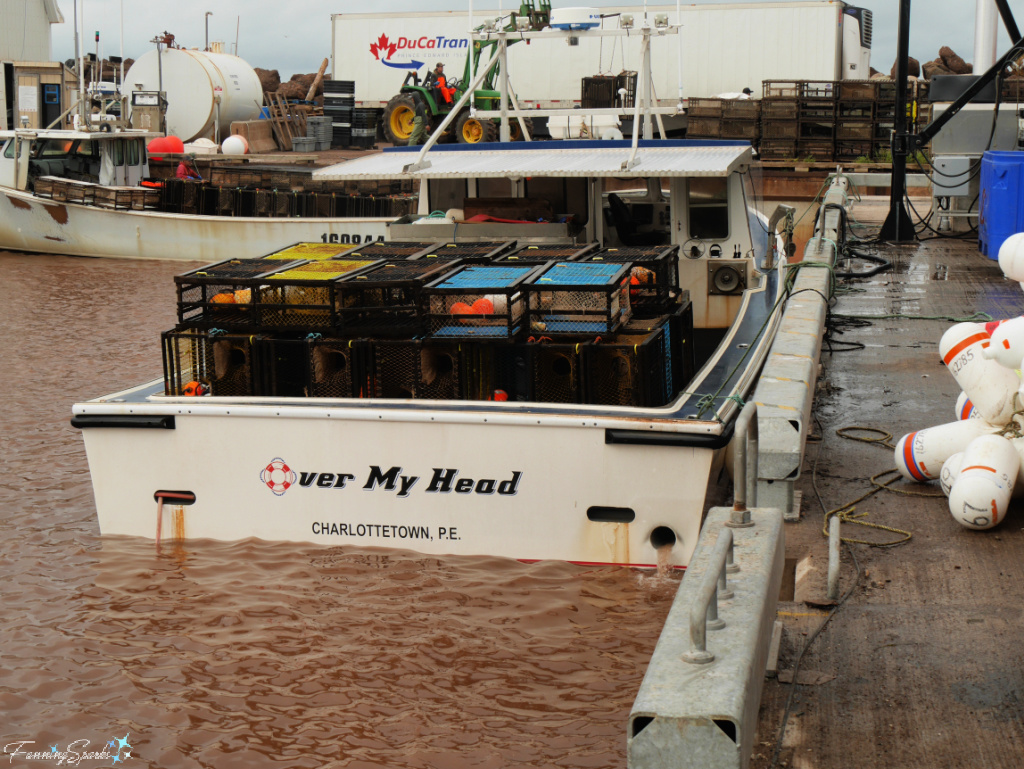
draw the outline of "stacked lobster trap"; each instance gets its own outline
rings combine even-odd
[[[521,246],[512,241],[478,242],[417,242],[385,241],[357,246],[303,242],[258,258],[225,260],[176,276],[178,326],[163,334],[165,389],[167,395],[193,395],[560,402],[659,407],[673,399],[693,374],[692,313],[687,292],[679,291],[677,246],[601,249],[596,246]]]

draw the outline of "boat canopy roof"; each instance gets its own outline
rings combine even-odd
[[[4,141],[16,135],[25,139],[61,140],[74,141],[78,140],[89,141],[109,141],[118,139],[135,138],[149,139],[163,136],[163,133],[131,129],[86,131],[69,129],[18,129],[0,131],[0,141]]]
[[[548,177],[605,177],[628,178],[712,176],[722,177],[742,169],[752,161],[751,144],[742,141],[650,140],[640,142],[636,155],[637,162],[628,171],[622,168],[632,153],[632,144],[627,141],[582,140],[578,141],[543,141],[473,145],[446,145],[432,148],[425,156],[425,167],[417,170],[408,169],[416,160],[422,147],[391,148],[380,153],[315,170],[312,177],[322,180],[352,181],[386,179]]]

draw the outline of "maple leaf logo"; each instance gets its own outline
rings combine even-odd
[[[386,35],[382,34],[377,41],[370,44],[370,52],[379,60],[386,60],[391,58],[397,51],[397,45],[390,42]]]

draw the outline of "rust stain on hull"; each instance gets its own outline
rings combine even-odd
[[[25,210],[31,210],[31,205],[24,201],[22,201],[16,198],[8,198],[10,202],[14,207],[19,208]]]
[[[43,206],[46,211],[56,223],[63,225],[67,223],[69,218],[66,206],[47,206]]]

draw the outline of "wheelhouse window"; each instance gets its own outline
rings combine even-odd
[[[697,177],[689,179],[687,200],[690,237],[705,240],[719,240],[729,238],[728,205],[728,179],[724,177]]]

